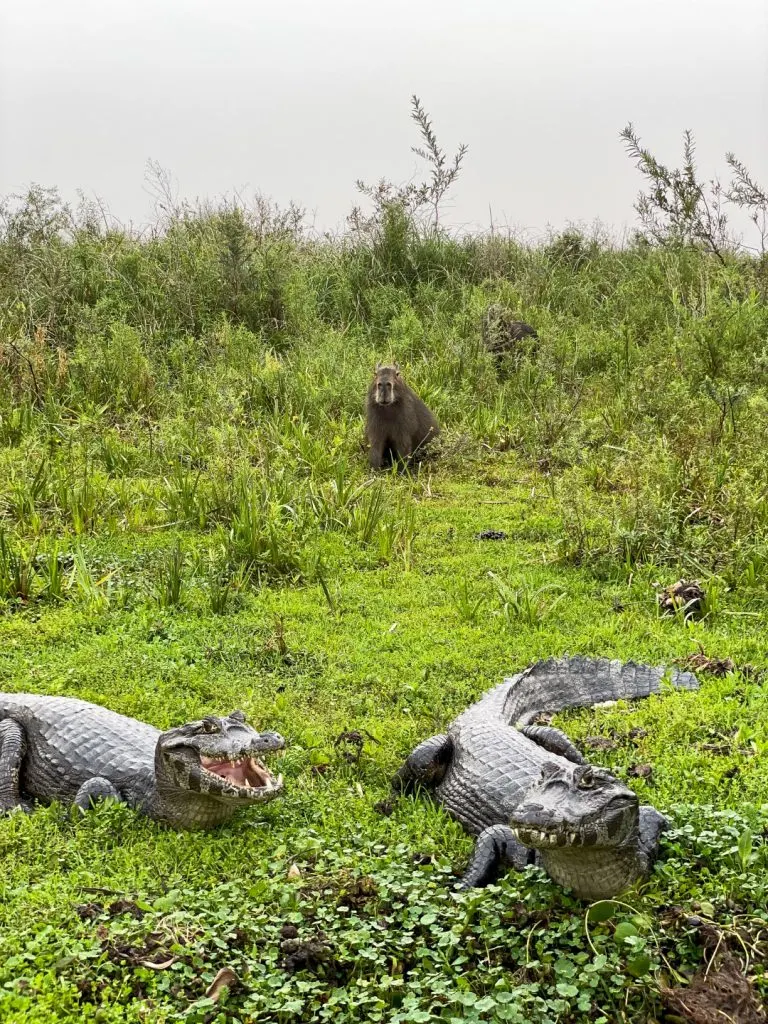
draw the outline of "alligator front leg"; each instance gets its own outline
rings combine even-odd
[[[467,869],[457,885],[459,889],[477,888],[486,886],[496,880],[503,869],[509,867],[520,870],[531,864],[535,864],[536,851],[528,848],[519,842],[510,828],[501,824],[495,824],[483,830],[478,837],[473,854]]]
[[[21,799],[20,782],[21,765],[26,752],[26,737],[23,728],[16,722],[10,719],[6,719],[0,722],[0,815],[10,812],[17,808],[28,811],[32,808]]]
[[[74,800],[74,805],[84,814],[99,800],[112,799],[118,802],[123,802],[121,795],[111,782],[105,778],[97,776],[82,784],[78,790]]]
[[[639,809],[639,858],[641,862],[641,870],[644,875],[648,872],[657,858],[659,850],[659,840],[661,833],[669,827],[669,822],[662,814],[650,805],[642,805]]]
[[[559,755],[577,764],[586,764],[585,759],[566,734],[554,727],[530,725],[520,729],[521,733],[550,753]]]
[[[433,788],[444,778],[453,755],[453,743],[448,735],[440,734],[425,740],[414,749],[405,762],[392,779],[392,789],[399,793],[412,793],[417,785]]]

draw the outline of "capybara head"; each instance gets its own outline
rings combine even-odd
[[[399,367],[395,364],[391,366],[377,365],[372,388],[372,396],[375,404],[382,406],[394,405],[399,399],[402,383]]]

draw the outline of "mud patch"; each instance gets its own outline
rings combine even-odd
[[[353,730],[340,733],[334,740],[334,746],[339,752],[341,757],[349,764],[355,764],[359,761],[362,754],[366,738],[377,744],[378,742],[370,733],[366,732],[364,736],[359,730]]]
[[[663,614],[672,615],[681,613],[686,620],[700,618],[704,613],[705,593],[699,582],[695,580],[691,581],[680,579],[668,587],[661,589],[657,596],[658,603]]]
[[[618,745],[617,741],[608,737],[594,736],[588,736],[584,741],[584,746],[590,749],[595,750],[610,751],[616,749]]]
[[[766,1024],[766,1016],[759,1006],[751,986],[734,957],[728,955],[722,958],[716,969],[707,969],[697,974],[689,986],[662,990],[662,996],[666,1007],[693,1024],[723,1024],[728,1021],[734,1024]]]
[[[119,899],[107,905],[93,902],[80,904],[75,907],[75,911],[80,918],[85,921],[92,921],[104,916],[110,920],[121,915],[128,914],[136,919],[141,919],[145,913],[132,901],[125,899]]]

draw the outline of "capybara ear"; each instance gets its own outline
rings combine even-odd
[[[375,368],[375,373],[378,373],[381,368],[382,364],[379,362],[377,362]]]
[[[399,365],[396,361],[393,365],[397,376],[399,377],[401,375],[400,373],[400,369]]]

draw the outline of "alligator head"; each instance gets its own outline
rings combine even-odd
[[[630,845],[637,839],[639,822],[639,801],[637,795],[606,770],[588,765],[560,765],[549,762],[543,765],[540,780],[532,786],[514,812],[510,825],[517,838],[526,846],[545,852],[565,848],[581,847],[605,850]]]
[[[234,711],[227,717],[209,717],[174,728],[161,734],[157,743],[155,760],[158,783],[167,792],[168,788],[221,802],[243,801],[264,803],[274,798],[283,788],[282,776],[274,777],[258,756],[285,748],[285,740],[275,732],[259,733],[249,726],[243,711]]]

